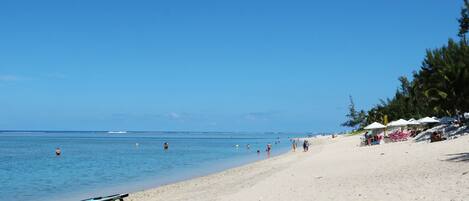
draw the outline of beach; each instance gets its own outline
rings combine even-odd
[[[469,134],[455,139],[433,143],[408,141],[363,147],[358,146],[360,142],[359,136],[340,137],[336,138],[325,137],[311,138],[310,152],[302,152],[300,148],[295,152],[290,152],[285,154],[206,176],[133,193],[129,197],[129,201],[172,201],[192,200],[234,201],[238,200],[249,201],[258,201],[263,200],[274,201],[297,200],[395,200],[437,200],[460,201],[469,200]]]

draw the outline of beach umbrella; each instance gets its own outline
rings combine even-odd
[[[421,125],[419,124],[421,123],[416,120],[412,118],[413,119],[409,119],[408,121],[408,125]]]
[[[386,126],[383,125],[377,122],[375,122],[365,127],[364,129],[369,130],[378,129],[382,129],[386,127]]]
[[[400,120],[394,121],[392,122],[387,125],[387,126],[392,127],[396,127],[405,126],[409,124],[409,122],[403,119],[398,119]]]
[[[418,120],[418,122],[426,124],[424,123],[439,123],[439,121],[433,118],[428,117],[424,117],[424,118]]]

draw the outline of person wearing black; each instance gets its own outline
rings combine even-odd
[[[61,149],[57,147],[55,151],[56,156],[60,156],[61,154]]]
[[[304,152],[307,152],[309,148],[309,144],[307,140],[304,140],[303,144],[303,148]]]

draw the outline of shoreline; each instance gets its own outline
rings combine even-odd
[[[176,201],[189,200],[199,201],[212,200],[228,201],[241,200],[267,200],[271,201],[294,200],[398,200],[463,200],[469,197],[469,134],[456,139],[434,143],[408,141],[368,147],[359,147],[359,136],[341,136],[337,138],[323,137],[310,138],[312,145],[309,152],[303,153],[300,148],[295,152],[289,152],[273,157],[208,175],[132,193],[127,200],[132,201],[147,201],[172,200]]]
[[[151,189],[155,189],[183,182],[189,181],[222,173],[229,170],[238,168],[260,162],[288,154],[290,150],[288,147],[279,147],[276,150],[272,151],[270,156],[264,151],[256,155],[252,149],[252,156],[240,156],[229,159],[223,159],[221,163],[219,162],[214,163],[210,168],[202,168],[189,172],[184,172],[176,176],[165,176],[162,181],[154,182],[150,180],[143,181],[136,181],[129,183],[116,185],[101,189],[97,189],[91,192],[87,190],[61,194],[50,198],[51,200],[58,201],[68,201],[81,200],[96,197],[115,194],[128,194],[130,195]],[[154,177],[157,181],[162,178]],[[128,198],[124,200],[128,201]]]
[[[130,201],[157,200],[190,200],[193,198],[177,198],[173,199],[169,198],[150,198],[154,196],[158,197],[160,193],[170,192],[177,189],[190,188],[186,189],[192,191],[191,187],[202,188],[204,187],[197,183],[203,183],[208,186],[216,184],[219,178],[228,179],[225,177],[232,177],[240,174],[257,176],[261,175],[266,177],[281,169],[287,168],[284,166],[272,168],[269,167],[277,161],[291,160],[297,159],[294,154],[303,152],[301,147],[298,147],[296,152],[292,152],[291,148],[283,152],[283,153],[259,160],[254,161],[241,165],[218,171],[212,173],[183,180],[135,192],[129,193],[129,198],[126,198]],[[317,136],[313,137],[295,138],[299,140],[309,139],[311,144],[317,148],[323,145],[325,138],[330,138],[330,136]],[[262,170],[254,171],[253,173],[253,169],[257,169],[262,166]],[[206,200],[205,195],[200,198],[200,200]],[[185,193],[191,194],[191,192],[187,192]],[[269,169],[267,172],[265,168]]]

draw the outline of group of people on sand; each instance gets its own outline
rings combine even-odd
[[[309,145],[310,145],[308,140],[304,140],[303,143],[303,151],[306,152],[309,150]],[[292,148],[293,152],[296,152],[298,140],[293,139],[292,142]]]

